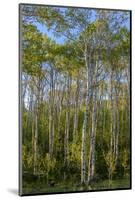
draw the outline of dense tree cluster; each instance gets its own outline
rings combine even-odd
[[[24,184],[23,188],[30,187],[29,193],[35,190],[28,183],[42,182],[42,187],[46,188],[47,185],[53,186],[66,185],[82,187],[86,189],[99,189],[92,184],[105,180],[109,180],[108,184],[105,188],[111,188],[111,180],[128,178],[128,184],[124,187],[130,187],[130,13],[125,11],[120,11],[68,8],[41,6],[20,5],[21,19],[21,79],[22,85],[21,89],[22,101],[22,169]],[[41,31],[41,25],[45,31]],[[57,39],[61,39],[60,43]],[[72,191],[71,186],[69,191]]]

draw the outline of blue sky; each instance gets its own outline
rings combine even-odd
[[[46,28],[45,24],[37,22],[33,22],[34,26],[35,24],[37,28],[41,33],[45,34],[53,40],[57,42],[55,43],[64,44],[66,38],[61,36],[57,37],[54,35],[53,31],[47,29],[47,26]],[[95,20],[96,17],[95,16],[96,12],[95,14],[95,9],[89,9],[93,11],[92,12],[91,22]],[[129,23],[125,24],[122,25],[125,25],[129,30],[130,24]],[[119,12],[118,10],[118,15],[123,11]],[[61,8],[62,10],[66,8]],[[111,10],[110,11],[111,13]]]
[[[47,29],[47,26],[46,28],[45,24],[37,22],[33,22],[34,26],[35,24],[37,28],[41,33],[48,35],[47,36],[54,40],[58,43],[60,44],[64,44],[64,43],[66,39],[67,38],[60,36],[62,37],[58,36],[60,37],[56,37],[52,31]],[[91,22],[95,20],[96,16],[95,18],[95,9],[91,9],[89,10],[93,12],[92,13]],[[64,11],[66,9],[64,8],[60,8]]]
[[[41,23],[35,22],[37,23],[33,25],[36,25],[38,30],[42,33],[45,34],[49,37],[54,40],[58,43],[60,44],[64,44],[64,39],[66,38],[62,37],[55,37],[51,30],[48,31],[46,26]]]

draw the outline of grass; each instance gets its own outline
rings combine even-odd
[[[103,190],[120,189],[126,189],[130,188],[130,182],[129,178],[123,178],[125,179],[112,180],[110,186],[109,185],[109,181],[107,180],[97,182],[93,183],[89,186],[82,186],[78,184],[76,184],[76,185],[71,182],[66,183],[68,182],[59,183],[54,186],[50,186],[46,184],[42,183],[38,181],[33,183],[30,183],[24,182],[23,189],[23,194],[34,194],[39,193],[37,194],[44,193],[59,193],[83,191],[91,191],[98,190],[96,191]]]
[[[100,182],[92,184],[92,186],[91,184],[92,190],[98,190],[111,189],[109,190],[114,189],[123,189],[130,188],[130,180],[129,178],[126,178],[122,179],[112,180],[109,184],[109,180],[100,181]]]

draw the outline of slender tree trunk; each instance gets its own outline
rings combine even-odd
[[[34,142],[34,173],[36,176],[37,172],[37,147],[38,133],[38,122],[37,115],[37,111],[36,109],[35,116],[35,129]]]
[[[128,131],[130,132],[131,127],[130,126],[130,115],[131,111],[130,104],[131,104],[130,97],[130,65],[128,66],[127,77],[127,119]],[[128,141],[128,134],[127,136],[127,143]],[[128,147],[128,142],[127,145]]]
[[[84,184],[86,183],[86,176],[85,178],[86,174],[86,135],[87,123],[88,115],[89,95],[89,77],[88,79],[89,75],[88,70],[89,69],[88,65],[89,65],[87,57],[87,50],[85,53],[85,60],[87,73],[87,77],[86,81],[87,81],[86,93],[85,106],[85,110],[83,123],[82,134],[82,140],[81,155],[81,183]]]
[[[78,108],[79,94],[79,76],[77,79],[77,86],[75,100],[75,108],[74,121],[73,135],[73,141],[77,140],[76,139],[76,136],[78,124]]]
[[[22,105],[24,109],[25,107],[25,100],[27,88],[28,82],[28,76],[24,74],[23,76],[22,74],[22,84],[23,82],[22,87]]]
[[[111,108],[111,121],[110,125],[111,127],[111,131],[110,131],[111,133],[110,146],[112,154],[115,153],[115,128],[116,124],[115,126],[116,121],[115,116],[116,118],[114,104],[113,89],[113,73],[111,69],[110,80],[110,94]]]
[[[116,152],[115,157],[116,155],[116,165],[118,161],[119,149],[119,140],[120,126],[120,121],[119,112],[118,99],[118,92],[116,92],[116,108],[117,122],[117,127],[116,140],[116,144],[115,142],[116,147],[115,148]]]
[[[112,177],[114,169],[112,169],[116,166],[113,166],[115,162],[116,144],[116,106],[114,104],[115,98],[114,98],[113,77],[113,73],[111,68],[110,77],[110,106],[111,114],[110,118],[111,116],[110,125],[110,147],[109,152],[110,150],[110,156],[108,166],[109,170],[109,182],[111,183],[110,181],[112,181]]]
[[[68,145],[69,141],[69,136],[70,120],[70,95],[71,83],[71,79],[69,75],[68,74],[67,83],[67,93],[66,108],[66,114],[65,127],[65,131],[64,146],[64,159],[66,164],[68,164],[67,161],[69,151],[68,147],[69,149],[69,143]]]
[[[32,101],[31,114],[32,112],[31,117],[31,124],[32,138],[32,148],[33,162],[33,174],[34,174],[36,170],[35,169],[35,159],[33,158],[37,157],[35,155],[35,147],[34,142],[35,144],[35,103],[32,97]],[[32,92],[33,94],[33,91]]]
[[[97,91],[96,87],[97,79],[97,62],[94,61],[94,57],[91,61],[91,68],[89,76],[91,75],[90,82],[90,88],[91,102],[90,106],[91,108],[91,112],[92,122],[91,126],[92,126],[91,130],[90,143],[89,158],[88,167],[88,183],[89,183],[93,180],[95,173],[95,148],[96,132],[96,123],[97,107]]]
[[[86,146],[86,131],[87,117],[86,113],[83,115],[85,115],[84,118],[83,126],[82,135],[82,141],[81,156],[81,183],[84,184],[85,184],[85,180],[86,168],[85,157],[86,157],[85,153],[86,155],[86,148],[85,150]]]
[[[51,81],[50,86],[50,100],[49,105],[50,103],[49,116],[49,153],[52,158],[53,153],[54,137],[54,72],[53,67],[51,67],[50,78],[50,83]]]
[[[34,118],[35,122],[35,127],[34,142],[34,174],[36,175],[38,172],[37,166],[38,158],[38,118],[39,106],[38,108],[39,104],[39,97],[40,93],[39,88],[39,80],[36,80],[36,87],[35,91],[36,89],[35,94],[36,94],[35,97],[35,120]]]
[[[64,94],[65,90],[65,84],[62,89],[62,92],[59,96],[57,104],[58,106],[58,128],[57,126],[58,130],[58,142],[60,142],[61,138],[61,134],[60,133],[61,129],[60,126],[61,118],[61,114],[63,103]],[[60,88],[59,91],[61,91]]]
[[[92,129],[90,141],[90,147],[89,158],[88,173],[88,182],[89,184],[91,180],[93,180],[95,172],[95,148],[96,132],[96,112],[97,114],[96,106],[97,108],[96,100],[96,89],[94,89],[95,91],[93,91],[93,105],[92,120]]]
[[[59,106],[58,119],[58,128],[57,126],[58,130],[58,143],[60,139],[61,139],[60,132],[60,127],[61,115],[62,105]]]

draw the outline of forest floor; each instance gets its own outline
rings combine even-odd
[[[130,187],[130,179],[128,178],[123,178],[125,179],[112,180],[109,186],[109,180],[106,180],[93,183],[89,186],[80,186],[78,185],[74,186],[72,182],[56,184],[55,186],[45,185],[47,184],[41,184],[39,181],[35,183],[26,183],[25,181],[23,188],[23,194],[33,194],[48,193],[62,193],[71,192],[92,191],[109,190],[114,189],[112,190],[119,189],[129,189]]]

